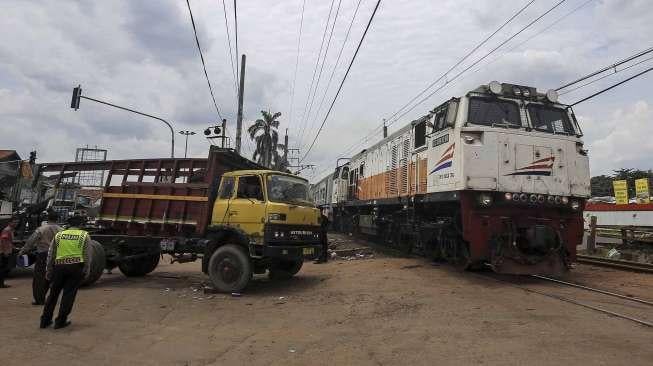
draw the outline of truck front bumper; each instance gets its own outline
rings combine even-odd
[[[301,244],[303,245],[281,246],[255,245],[250,246],[250,250],[255,257],[271,258],[280,259],[292,260],[307,259],[311,260],[319,257],[322,249],[321,245],[317,244]]]

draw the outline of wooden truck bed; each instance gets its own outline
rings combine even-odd
[[[85,171],[105,171],[106,178],[97,223],[103,233],[134,236],[202,236],[210,220],[212,206],[220,179],[225,172],[244,169],[263,169],[259,165],[242,157],[233,151],[212,146],[208,158],[177,158],[118,160],[94,162],[77,162],[41,164],[39,174],[46,172],[58,172],[60,177],[64,177],[65,173]]]

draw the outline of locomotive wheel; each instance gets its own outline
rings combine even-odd
[[[227,244],[218,248],[211,256],[209,263],[208,273],[213,286],[218,290],[222,292],[239,292],[247,286],[253,275],[252,266],[249,257],[241,247],[233,244]]]
[[[450,229],[442,231],[440,243],[441,255],[456,268],[460,270],[464,270],[468,268],[471,262],[470,258],[470,254],[468,246],[456,232],[455,229]]]
[[[139,277],[144,276],[149,273],[153,271],[158,265],[160,258],[160,254],[152,254],[147,256],[134,259],[130,259],[122,261],[118,264],[119,269],[125,276],[130,277]]]
[[[279,280],[284,280],[289,279],[299,272],[303,265],[303,258],[298,260],[281,260],[271,265],[269,269],[269,275],[270,279]]]

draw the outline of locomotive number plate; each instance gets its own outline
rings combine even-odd
[[[303,255],[313,255],[314,253],[314,248],[310,247],[306,247],[308,248],[303,248]]]

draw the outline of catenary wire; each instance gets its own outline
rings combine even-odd
[[[196,42],[204,72],[213,103],[220,120],[224,119],[221,114],[215,98],[212,86],[209,79],[207,71],[205,62],[202,51],[199,41],[194,20],[193,15],[189,1],[190,0],[186,0],[190,16],[192,26]]]
[[[301,157],[300,163],[304,161],[312,149],[319,136],[325,125],[339,95],[356,58],[366,36],[380,4],[382,0],[378,0],[371,15],[367,24],[364,32],[359,42],[355,52],[348,67],[346,72],[334,97],[321,125],[316,134],[314,139],[302,158]]]
[[[588,100],[593,98],[608,91],[629,81],[647,73],[653,70],[653,67],[651,67],[626,79],[614,84],[607,88],[601,90],[572,104],[569,106],[574,106]]]
[[[229,28],[227,16],[227,12],[225,2],[225,0],[222,0],[225,27],[227,36],[228,42],[230,61],[233,76],[235,91],[236,100],[238,100],[238,79],[236,75],[236,72],[233,60],[233,55]]]
[[[328,16],[325,25],[321,42],[320,47],[316,61],[308,91],[306,102],[304,108],[302,112],[302,117],[300,123],[302,124],[301,131],[298,135],[298,143],[301,143],[306,125],[307,121],[306,118],[306,114],[308,107],[312,91],[320,61],[326,35],[330,21],[334,3],[335,3],[335,0],[332,0],[331,3]]]
[[[559,6],[567,0],[561,0],[545,12],[541,14],[508,38],[495,47],[483,56],[459,72],[453,77],[450,79],[445,80],[445,83],[437,88],[407,110],[393,120],[388,122],[388,126],[392,124],[400,119],[415,108],[426,101],[435,94],[451,83],[492,54],[501,47],[513,39],[538,21],[540,20]]]
[[[359,9],[362,0],[358,0],[358,2],[349,25],[344,39],[340,49],[335,63],[331,71],[325,90],[324,94],[323,94],[316,112],[315,120],[311,124],[311,128],[308,130],[310,131],[315,123],[320,114],[330,86],[335,75],[335,72],[339,64],[342,54],[347,42],[353,25]]]
[[[290,127],[292,123],[295,89],[299,63],[300,51],[301,39],[303,28],[303,24],[306,1],[307,0],[303,0],[302,5],[301,15],[298,36],[297,46],[296,63],[293,77],[291,87],[291,94],[289,114],[289,118],[288,127]]]
[[[324,68],[328,54],[336,23],[338,19],[339,11],[341,6],[342,0],[338,0],[338,4],[336,10],[327,43],[318,74],[318,77],[313,92],[306,117],[307,122],[306,127],[308,127],[308,121],[310,121],[310,118],[315,99],[317,94],[321,78]],[[312,122],[308,130],[310,132],[313,126]],[[303,130],[300,138],[300,142],[303,137],[304,131]]]
[[[653,57],[649,57],[636,63],[623,68],[617,70],[615,66],[614,72],[580,85],[574,88],[567,90],[563,92],[559,93],[559,95],[564,95],[578,90],[588,86],[618,73],[639,65],[648,61],[653,60]]]

